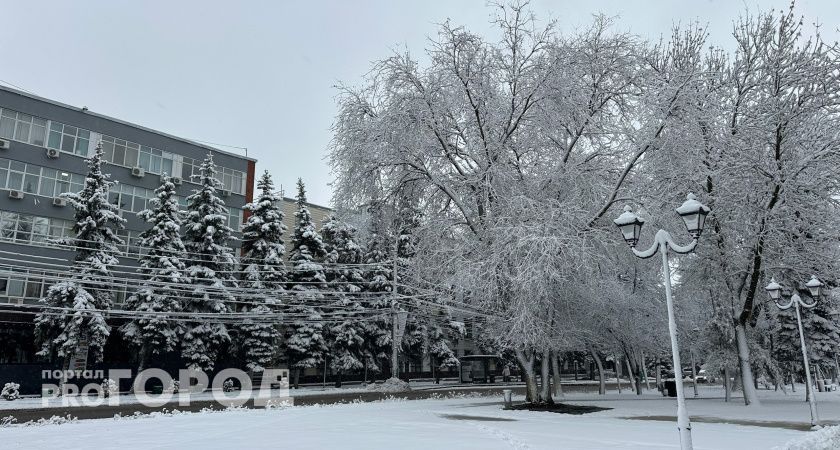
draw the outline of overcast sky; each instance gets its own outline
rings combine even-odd
[[[233,1],[227,0],[175,1],[26,1],[0,0],[3,22],[0,33],[0,83],[9,83],[42,96],[191,139],[248,148],[248,154],[258,159],[258,173],[267,168],[291,196],[297,176],[307,182],[310,202],[329,205],[331,176],[325,158],[331,137],[336,82],[357,83],[373,61],[388,56],[392,50],[405,48],[420,54],[439,23],[448,18],[488,37],[497,36],[487,20],[491,11],[482,0]],[[620,16],[619,26],[655,40],[674,24],[696,21],[709,25],[712,43],[729,47],[732,19],[743,11],[787,7],[789,0],[743,1],[704,0],[688,1],[599,1],[533,0],[532,7],[540,18],[555,17],[565,31],[584,26],[597,11]],[[798,0],[798,9],[808,23],[820,22],[830,40],[835,40],[840,22],[840,5],[837,0]]]

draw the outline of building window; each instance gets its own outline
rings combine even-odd
[[[222,184],[221,188],[237,194],[244,195],[245,190],[244,185],[245,176],[243,172],[219,166],[216,166],[217,172],[216,176]],[[182,174],[182,178],[195,183],[199,183],[201,161],[190,158],[183,158]]]
[[[22,113],[7,109],[3,109],[0,113],[0,137],[5,138],[40,146],[44,146],[46,133],[47,121],[43,119]]]
[[[0,158],[0,188],[20,190],[28,193],[50,197],[55,197],[68,192],[79,192],[84,186],[84,176],[16,161]]]
[[[132,142],[108,136],[102,136],[102,144],[105,160],[113,164],[131,168],[136,167],[142,167],[147,173],[160,174],[166,173],[171,175],[175,169],[180,170],[180,156],[147,146],[142,146]]]
[[[172,153],[109,136],[100,135],[87,130],[3,108],[0,112],[0,137],[58,150],[84,157],[88,156],[92,147],[101,141],[106,161],[113,164],[130,168],[141,167],[150,173],[178,176],[187,181],[195,182],[199,173],[201,161],[183,157]],[[217,176],[225,190],[241,195],[245,193],[245,172],[217,166]]]
[[[50,121],[50,130],[48,143],[48,147],[64,152],[87,157],[90,145],[90,131],[67,125],[58,122]]]

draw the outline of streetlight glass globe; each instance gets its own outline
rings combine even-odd
[[[638,242],[640,236],[640,232],[645,220],[634,214],[630,206],[625,206],[624,211],[620,216],[613,221],[619,228],[625,240],[631,248],[635,248]]]
[[[776,300],[780,299],[782,290],[782,286],[776,282],[772,277],[770,282],[765,288],[769,295],[772,300]]]
[[[825,285],[817,279],[813,274],[810,279],[806,284],[806,287],[809,289],[811,296],[815,298],[820,296],[821,292],[821,288]]]
[[[681,217],[685,223],[688,232],[694,239],[698,239],[703,231],[706,217],[709,213],[710,209],[698,201],[693,193],[689,193],[686,200],[676,211]]]

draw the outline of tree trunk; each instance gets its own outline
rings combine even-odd
[[[621,377],[621,369],[620,360],[616,357],[614,355],[614,366],[618,391],[619,394],[623,393],[622,392]]]
[[[534,369],[534,361],[533,356],[529,358],[525,351],[517,349],[514,353],[516,358],[519,363],[522,370],[522,374],[526,385],[526,402],[538,402],[538,391]]]
[[[599,395],[605,395],[606,391],[606,383],[603,363],[597,352],[594,347],[590,345],[589,350],[595,362],[598,371],[599,381]]]
[[[550,370],[551,362],[551,352],[549,349],[545,349],[542,354],[541,367],[541,382],[540,403],[553,404],[551,392]]]
[[[655,377],[657,389],[662,390],[661,364],[661,357],[658,356],[656,360],[656,364],[655,369],[656,370]]]
[[[555,354],[551,357],[552,373],[554,384],[554,397],[559,399],[564,396],[561,381],[560,367],[559,356]]]
[[[298,367],[295,368],[294,383],[294,389],[298,389],[299,387],[299,381],[300,373],[301,369]]]
[[[731,387],[729,367],[725,367],[724,370],[724,380],[725,398],[725,402],[729,402],[731,399]]]
[[[628,375],[631,387],[637,395],[641,395],[639,388],[640,383],[636,383],[635,375],[630,362],[630,358],[625,358],[626,366],[628,370]]]
[[[691,357],[691,371],[693,383],[694,396],[696,399],[699,395],[698,392],[697,379],[696,368],[695,364],[694,355],[692,351],[690,355]]]
[[[646,360],[644,354],[644,352],[641,352],[640,357],[641,373],[643,376],[646,388],[646,390],[650,391],[650,381],[647,373]]]
[[[750,358],[745,326],[741,324],[735,324],[735,331],[741,380],[744,396],[744,401],[747,406],[752,405],[759,406],[760,402],[753,381],[753,373],[750,364]]]

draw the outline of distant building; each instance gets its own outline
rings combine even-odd
[[[287,230],[283,237],[285,242],[287,256],[291,252],[292,246],[292,239],[294,235],[295,219],[295,213],[297,210],[297,201],[293,198],[283,197],[281,207],[284,216],[284,220]],[[324,221],[334,212],[330,208],[310,203],[306,203],[312,217],[313,222],[319,231]]]
[[[242,206],[253,198],[255,159],[231,153],[103,115],[5,87],[0,87],[0,362],[14,358],[9,352],[26,352],[17,345],[4,345],[4,339],[15,339],[14,328],[26,327],[31,334],[32,308],[25,308],[43,297],[47,287],[55,281],[59,273],[68,269],[74,255],[73,250],[50,243],[51,239],[72,236],[73,209],[58,196],[66,192],[77,192],[82,188],[87,170],[85,159],[101,141],[108,164],[105,170],[117,184],[111,189],[111,200],[119,206],[126,221],[126,229],[119,233],[127,244],[122,249],[126,254],[119,259],[121,265],[136,266],[138,253],[136,245],[139,234],[148,227],[135,213],[146,208],[164,172],[176,178],[178,194],[182,203],[197,185],[193,181],[201,163],[208,153],[212,153],[224,188],[221,194],[226,204],[229,224],[238,233],[243,216]],[[124,301],[127,293],[125,283],[115,282],[111,287],[117,305]],[[132,268],[120,268],[124,276],[131,276]],[[240,241],[234,240],[231,245],[238,248]]]

